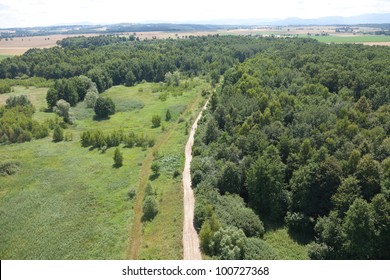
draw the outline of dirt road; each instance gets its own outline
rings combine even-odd
[[[188,141],[185,148],[185,164],[183,173],[184,203],[184,212],[183,235],[183,256],[184,260],[201,260],[201,255],[198,236],[193,224],[194,218],[194,213],[195,201],[193,191],[191,187],[190,165],[192,158],[192,148],[194,141],[194,136],[197,124],[202,115],[203,110],[207,107],[208,101],[207,101],[195,121],[191,129]]]

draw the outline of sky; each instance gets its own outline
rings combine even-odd
[[[60,1],[54,0],[0,0],[0,28],[45,26],[80,23],[103,24],[115,23],[172,22],[204,22],[222,19],[282,19],[290,17],[309,18],[315,18],[329,16],[353,16],[371,13],[390,13],[390,0],[324,0],[320,1],[312,0],[227,0],[223,1],[207,0],[126,0],[64,0]]]

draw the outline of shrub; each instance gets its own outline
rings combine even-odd
[[[153,115],[152,118],[152,126],[155,128],[160,126],[161,124],[161,116],[157,115]]]
[[[54,128],[53,133],[53,141],[55,142],[59,142],[64,140],[64,133],[62,128],[58,125]]]
[[[0,163],[0,174],[1,176],[12,175],[16,173],[20,170],[20,165],[22,164],[18,161],[7,161]]]
[[[276,251],[268,244],[264,241],[258,238],[248,238],[245,245],[244,250],[245,251],[244,255],[244,259],[247,260],[274,260],[278,259],[278,256]]]
[[[167,109],[166,114],[166,118],[165,119],[166,121],[170,121],[172,117],[171,113],[169,109]]]
[[[123,164],[123,155],[118,147],[117,149],[116,147],[114,154],[114,167],[118,167],[117,168],[122,166]]]
[[[129,198],[130,199],[134,199],[136,196],[137,191],[136,190],[134,187],[131,187],[127,193],[127,194]]]
[[[152,170],[154,175],[158,175],[160,170],[160,164],[157,162],[153,162],[151,168]]]
[[[145,188],[145,199],[148,196],[152,196],[156,194],[154,193],[152,185],[151,186],[150,182],[148,182]]]
[[[157,215],[158,211],[158,207],[157,202],[154,196],[148,196],[144,199],[143,208],[143,216],[144,220],[149,221],[151,220]]]

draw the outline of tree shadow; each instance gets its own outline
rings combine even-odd
[[[156,180],[160,175],[159,173],[155,173],[149,176],[149,180],[152,181]]]
[[[111,118],[109,116],[105,117],[94,115],[93,118],[93,120],[98,122],[108,120]]]
[[[306,245],[313,241],[315,241],[314,234],[309,234],[308,232],[300,231],[294,231],[288,230],[288,233],[291,238],[299,244],[302,245]]]

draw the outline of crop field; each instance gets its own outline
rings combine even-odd
[[[56,42],[65,38],[69,37],[80,36],[80,34],[75,35],[56,35],[42,36],[22,37],[18,37],[7,39],[0,39],[0,60],[5,56],[20,55],[27,51],[28,49],[33,48],[50,48],[56,46]],[[82,35],[88,37],[92,36],[96,36],[96,34],[84,34]]]
[[[18,173],[11,176],[0,176],[0,255],[1,259],[126,259],[132,242],[129,236],[135,218],[143,215],[135,210],[134,205],[141,197],[129,198],[128,193],[131,186],[141,191],[144,187],[141,182],[150,180],[157,194],[159,206],[159,213],[154,220],[142,225],[142,235],[138,237],[141,245],[139,254],[141,258],[166,259],[181,259],[182,203],[181,174],[176,178],[172,177],[173,171],[182,167],[185,141],[185,127],[203,99],[200,95],[201,90],[205,85],[201,79],[194,79],[188,83],[188,88],[169,89],[157,84],[145,83],[133,87],[115,86],[102,94],[111,97],[117,108],[117,113],[107,120],[93,121],[93,109],[86,109],[84,102],[72,109],[78,121],[65,131],[73,140],[54,143],[51,136],[39,140],[0,147],[0,162],[7,160],[19,161],[21,165]],[[142,133],[156,139],[156,146],[152,148],[121,148],[124,158],[123,167],[113,168],[114,147],[103,152],[93,149],[83,148],[80,143],[80,135],[84,130],[101,128],[105,133],[120,129],[127,133],[131,131]],[[15,94],[26,94],[36,107],[35,118],[41,121],[53,117],[54,113],[44,113],[46,89],[15,87]],[[150,161],[146,161],[153,154],[162,167],[159,176],[150,177]],[[164,129],[151,127],[151,118],[155,113],[162,116]],[[163,101],[159,98],[161,94],[180,91],[180,94],[168,94],[167,100]],[[172,112],[171,122],[164,121],[167,108]],[[0,95],[0,104],[4,104],[7,95]]]

